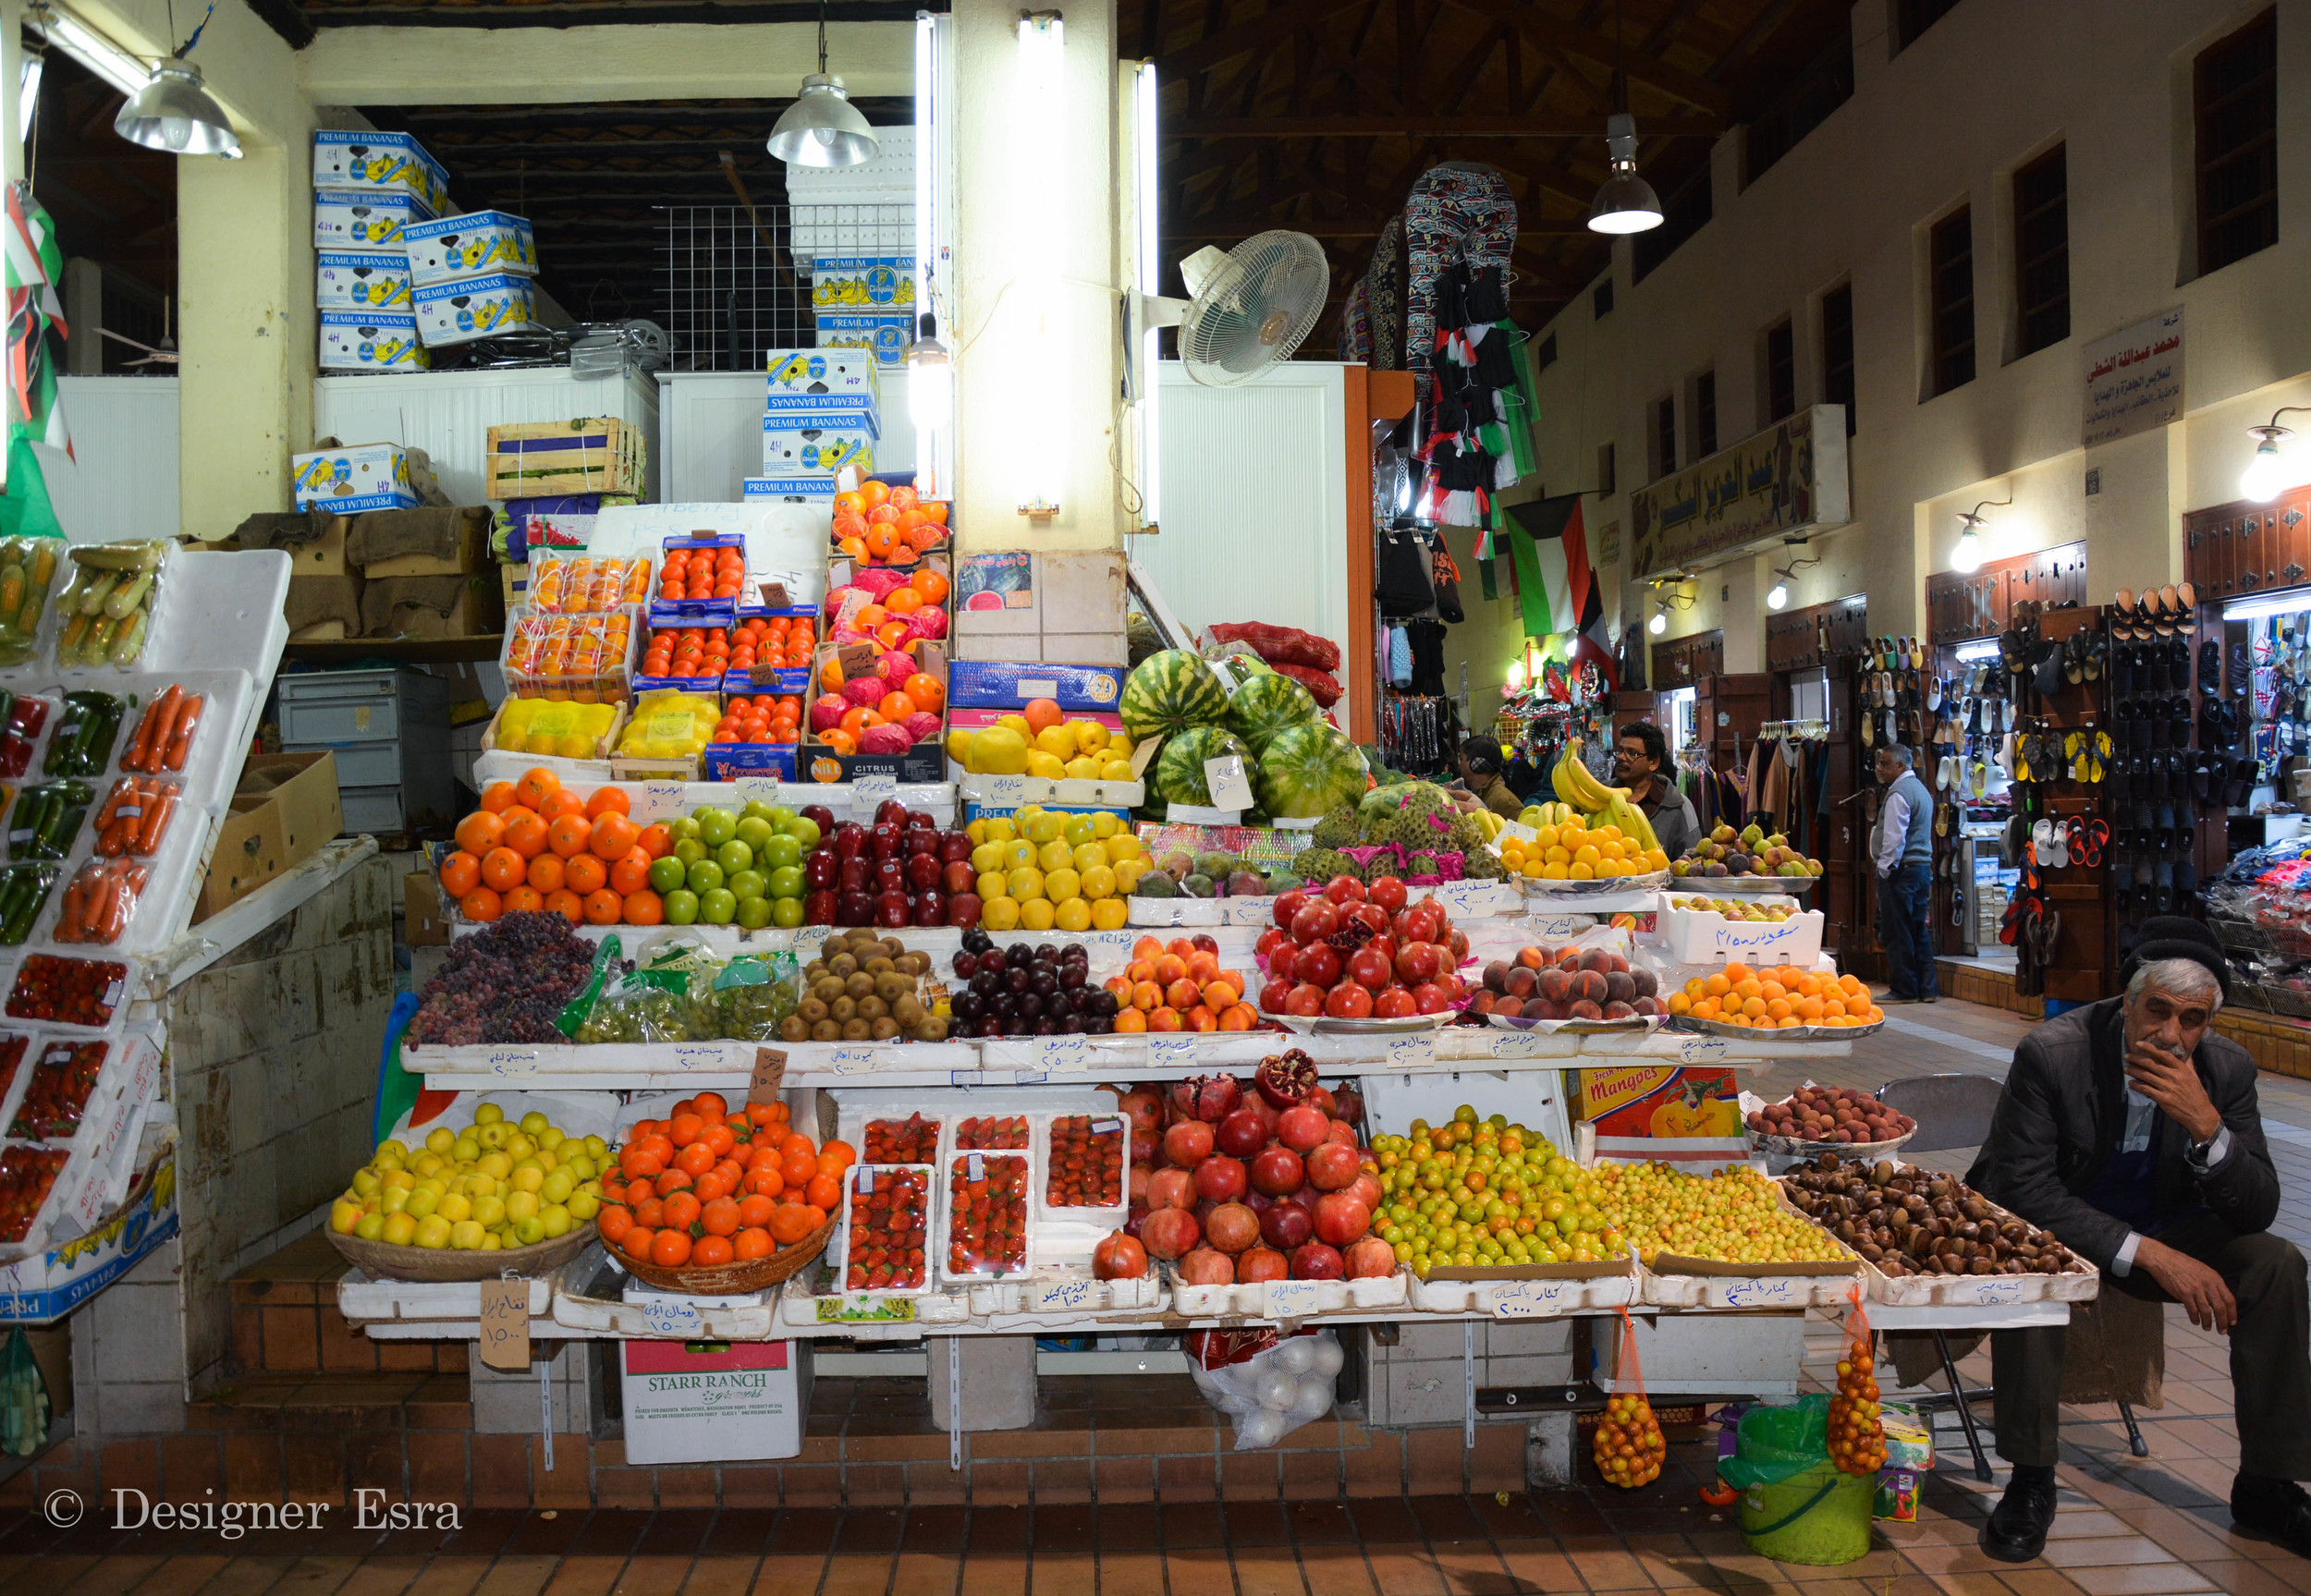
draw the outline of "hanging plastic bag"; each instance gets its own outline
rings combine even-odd
[[[1207,1400],[1236,1421],[1234,1450],[1260,1449],[1274,1445],[1295,1430],[1333,1410],[1336,1379],[1345,1360],[1342,1349],[1329,1330],[1279,1338],[1271,1331],[1194,1333],[1186,1341],[1193,1380]]]
[[[20,1457],[32,1456],[46,1444],[50,1421],[50,1398],[28,1339],[20,1326],[11,1333],[5,1352],[0,1352],[0,1454]]]
[[[1642,1371],[1636,1354],[1633,1324],[1625,1307],[1619,1310],[1623,1328],[1615,1394],[1609,1399],[1594,1432],[1592,1452],[1596,1467],[1608,1482],[1632,1489],[1648,1484],[1659,1476],[1666,1456],[1665,1444],[1648,1399],[1644,1393]],[[1633,1392],[1621,1389],[1632,1383],[1637,1387]]]
[[[1831,1459],[1842,1472],[1874,1478],[1885,1464],[1887,1448],[1879,1400],[1879,1387],[1875,1377],[1876,1344],[1858,1285],[1849,1290],[1848,1346],[1837,1367],[1838,1385],[1828,1410],[1827,1442]]]

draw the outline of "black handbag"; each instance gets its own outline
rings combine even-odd
[[[1466,618],[1458,591],[1459,575],[1456,564],[1441,541],[1432,553],[1432,579],[1437,614],[1448,624],[1459,624]]]
[[[1435,596],[1431,586],[1430,567],[1425,540],[1416,532],[1387,533],[1381,538],[1376,574],[1376,595],[1383,615],[1394,620],[1424,614],[1435,606]]]

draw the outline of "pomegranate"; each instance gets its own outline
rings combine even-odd
[[[1249,1106],[1258,1116],[1263,1129],[1264,1140],[1274,1139],[1282,1111],[1255,1095],[1250,1100]]]
[[[1251,1162],[1249,1173],[1251,1183],[1255,1189],[1270,1197],[1281,1197],[1299,1188],[1305,1182],[1304,1165],[1299,1154],[1288,1147],[1271,1146],[1262,1150]]]
[[[1309,1280],[1338,1280],[1344,1277],[1345,1265],[1341,1254],[1332,1246],[1317,1241],[1304,1244],[1292,1251],[1290,1257],[1291,1278]]]
[[[1234,1264],[1229,1256],[1207,1247],[1198,1247],[1180,1259],[1177,1266],[1178,1277],[1186,1284],[1204,1285],[1231,1284],[1234,1279]]]
[[[1183,1210],[1191,1208],[1196,1200],[1193,1176],[1185,1169],[1168,1168],[1155,1171],[1148,1179],[1147,1200],[1151,1212],[1167,1208]]]
[[[1314,1234],[1318,1239],[1334,1247],[1343,1247],[1362,1237],[1369,1231],[1372,1211],[1356,1200],[1336,1191],[1324,1196],[1317,1201],[1314,1221]]]
[[[1360,1170],[1358,1176],[1344,1191],[1364,1202],[1368,1209],[1376,1213],[1380,1205],[1381,1191],[1377,1181],[1372,1174]]]
[[[1352,1149],[1357,1146],[1358,1140],[1355,1127],[1344,1120],[1333,1119],[1327,1123],[1327,1142],[1348,1146]]]
[[[1166,1159],[1170,1164],[1182,1169],[1192,1169],[1213,1153],[1215,1135],[1211,1125],[1198,1119],[1187,1119],[1174,1125],[1166,1131],[1163,1138],[1163,1149]]]
[[[1328,1112],[1354,1126],[1361,1126],[1364,1117],[1364,1102],[1361,1088],[1353,1081],[1344,1081],[1341,1087],[1334,1093],[1335,1104]]]
[[[1195,1247],[1201,1237],[1201,1227],[1193,1215],[1180,1208],[1159,1208],[1151,1212],[1141,1226],[1140,1241],[1149,1257],[1167,1261],[1178,1259]]]
[[[1254,1084],[1259,1095],[1278,1109],[1285,1109],[1305,1101],[1317,1084],[1317,1066],[1302,1049],[1293,1048],[1281,1054],[1264,1057],[1255,1072]]]
[[[1149,1186],[1153,1171],[1150,1165],[1134,1163],[1128,1176],[1128,1199],[1130,1205],[1135,1208],[1144,1208],[1147,1204]]]
[[[1378,1237],[1367,1235],[1349,1248],[1344,1258],[1347,1277],[1351,1279],[1379,1278],[1394,1273],[1398,1262],[1393,1248]]]
[[[1164,1104],[1159,1093],[1153,1087],[1138,1086],[1121,1094],[1118,1103],[1118,1110],[1131,1120],[1131,1139],[1136,1152],[1140,1147],[1146,1146],[1151,1151],[1164,1127]]]
[[[1269,1127],[1253,1106],[1239,1107],[1219,1124],[1214,1137],[1218,1152],[1239,1159],[1249,1159],[1266,1144],[1269,1138]]]
[[[1253,1283],[1288,1278],[1290,1271],[1289,1261],[1284,1254],[1266,1246],[1257,1246],[1241,1254],[1235,1260],[1236,1278],[1241,1283]]]
[[[1234,1078],[1226,1076],[1196,1077],[1175,1083],[1171,1089],[1171,1102],[1181,1118],[1199,1120],[1207,1124],[1217,1124],[1238,1106],[1241,1097],[1241,1085]]]
[[[1194,1168],[1192,1176],[1196,1191],[1201,1198],[1216,1202],[1230,1202],[1243,1196],[1248,1188],[1245,1165],[1241,1160],[1224,1155],[1216,1155],[1205,1159]]]
[[[1260,1219],[1250,1208],[1240,1202],[1227,1202],[1215,1209],[1204,1224],[1206,1240],[1211,1247],[1231,1256],[1240,1254],[1258,1242],[1260,1236]]]
[[[1102,1239],[1095,1249],[1093,1262],[1094,1277],[1102,1280],[1140,1278],[1147,1273],[1149,1258],[1142,1242],[1119,1230]]]
[[[1273,917],[1275,927],[1289,931],[1300,910],[1309,903],[1311,895],[1302,889],[1295,888],[1278,895],[1273,907]]]
[[[1287,1252],[1307,1242],[1314,1233],[1313,1220],[1308,1210],[1291,1202],[1277,1202],[1260,1215],[1260,1237],[1269,1247]]]
[[[1332,905],[1321,899],[1310,899],[1296,912],[1289,928],[1295,943],[1303,946],[1325,942],[1339,927],[1339,915]]]
[[[1305,1154],[1325,1141],[1328,1134],[1329,1122],[1320,1111],[1304,1103],[1284,1110],[1277,1125],[1277,1136],[1285,1146],[1297,1153]]]
[[[1354,1148],[1327,1140],[1310,1152],[1305,1161],[1306,1183],[1323,1192],[1338,1192],[1351,1186],[1362,1173],[1360,1160]]]
[[[1319,1084],[1312,1089],[1308,1097],[1310,1103],[1330,1116],[1338,1117],[1337,1100],[1332,1090]]]

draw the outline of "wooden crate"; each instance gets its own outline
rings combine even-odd
[[[619,419],[596,417],[556,421],[502,425],[488,429],[485,495],[494,500],[596,493],[640,493],[643,491],[648,445],[640,429]]]

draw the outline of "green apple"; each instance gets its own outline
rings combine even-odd
[[[752,895],[739,898],[736,912],[736,920],[740,927],[750,930],[764,928],[771,923],[773,915],[773,902],[765,896]]]
[[[794,836],[786,835],[772,835],[758,850],[758,858],[766,868],[775,869],[800,864],[803,856],[802,846]]]
[[[678,859],[686,867],[707,858],[710,851],[703,841],[694,836],[676,841],[668,857]]]
[[[723,887],[727,873],[717,862],[710,859],[703,859],[688,866],[687,883],[690,889],[703,897],[706,894]]]
[[[651,888],[662,895],[686,883],[687,861],[670,854],[652,861],[648,873],[648,880]]]
[[[751,896],[767,896],[766,878],[764,871],[751,868],[730,872],[726,878],[724,884],[741,901]]]
[[[697,838],[701,834],[697,820],[690,816],[679,816],[666,822],[670,835],[677,841]]]
[[[699,919],[701,905],[699,895],[685,887],[681,887],[665,893],[663,905],[666,922],[683,926],[693,923]]]
[[[819,845],[822,839],[821,829],[816,822],[807,817],[797,816],[782,828],[783,834],[793,838],[802,855],[806,855]]]
[[[775,829],[780,810],[759,798],[748,801],[740,811],[740,821],[752,818],[760,818]]]
[[[789,897],[774,897],[771,901],[771,921],[773,925],[783,928],[791,928],[802,925],[805,912],[804,900],[799,896]]]
[[[707,924],[730,924],[735,919],[738,906],[736,896],[726,888],[717,886],[700,895],[700,918]]]
[[[767,819],[751,813],[741,817],[736,824],[735,839],[758,852],[773,834],[773,827]]]
[[[730,810],[715,806],[705,806],[695,811],[699,837],[712,848],[718,848],[734,838],[736,833],[737,818]]]
[[[755,860],[752,847],[745,842],[733,837],[715,847],[713,858],[728,876],[751,868]]]
[[[803,872],[799,865],[787,865],[770,871],[766,879],[767,895],[775,898],[801,899],[805,891]]]

